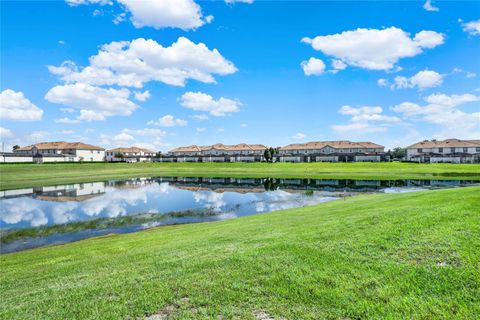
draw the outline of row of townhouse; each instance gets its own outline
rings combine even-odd
[[[371,142],[355,142],[343,140],[345,141],[323,141],[293,144],[278,148],[276,153],[273,157],[273,161],[278,162],[377,162],[390,160],[385,151],[384,146]],[[406,155],[403,160],[422,163],[480,163],[480,140],[446,139],[448,140],[425,140],[406,147]],[[264,161],[264,153],[266,146],[259,144],[252,145],[244,144],[230,145],[217,144],[210,146],[196,146],[178,147],[161,156],[157,161],[168,162],[217,162]]]
[[[268,148],[264,145],[258,144],[251,144],[241,143],[243,144],[232,145],[216,144],[209,146],[198,146],[194,145],[185,147],[179,147],[169,151],[166,155],[163,155],[157,160],[163,162],[255,162],[264,161],[264,151]]]
[[[51,162],[91,162],[95,161],[124,162],[141,162],[148,161],[171,162],[256,162],[265,161],[264,154],[267,147],[261,144],[249,144],[243,143],[235,145],[216,144],[209,146],[195,146],[179,147],[171,150],[166,154],[158,155],[153,151],[147,149],[135,147],[106,150],[103,148],[79,142],[43,142],[14,150],[14,153],[0,153],[0,162],[34,162],[38,163]],[[376,162],[388,160],[383,146],[370,142],[332,141],[320,141],[288,145],[274,150],[278,151],[273,155],[273,161],[278,162]],[[446,139],[448,140],[425,140],[406,147],[406,155],[404,160],[422,163],[480,163],[480,140]]]
[[[37,163],[60,162],[97,162],[101,161],[120,162],[137,162],[150,161],[157,154],[150,150],[136,147],[124,148],[118,148],[109,150],[96,146],[80,142],[61,142],[44,142],[18,148],[9,153],[0,153],[0,162],[32,162]]]
[[[385,155],[384,146],[379,145],[371,142],[332,141],[321,141],[319,142],[311,142],[299,144],[292,144],[279,148],[278,155],[278,161],[285,162],[377,162],[385,160]]]
[[[334,162],[365,161],[381,161],[385,159],[384,147],[380,145],[369,142],[333,141],[323,141],[321,142],[312,142],[300,144],[292,144],[278,148],[278,152],[273,156],[273,160],[277,162]],[[251,162],[264,161],[264,153],[267,147],[261,144],[243,144],[231,145],[216,144],[211,146],[198,146],[194,145],[185,147],[176,148],[159,158],[158,161],[167,162]]]
[[[449,139],[445,140],[426,140],[419,142],[407,147],[406,156],[406,160],[423,163],[480,163],[480,140],[470,140]]]

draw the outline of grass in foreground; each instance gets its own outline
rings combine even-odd
[[[122,163],[62,163],[57,164],[0,164],[0,190],[37,186],[99,181],[109,179],[115,179],[147,176],[181,176],[204,177],[237,177],[260,178],[270,177],[283,178],[363,179],[382,180],[411,179],[471,179],[480,180],[480,164],[426,164],[404,163],[278,163],[272,164],[264,163]]]
[[[359,196],[315,206],[268,213],[221,222],[164,227],[137,233],[96,238],[61,246],[43,248],[1,256],[0,318],[5,319],[99,319],[142,318],[154,314],[169,315],[172,319],[254,318],[264,312],[273,318],[302,319],[414,318],[421,319],[474,319],[480,312],[480,187],[400,194],[380,194]]]

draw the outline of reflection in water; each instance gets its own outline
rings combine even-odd
[[[354,194],[370,192],[403,192],[474,184],[474,181],[405,180],[395,181],[359,180],[274,179],[226,178],[188,178],[163,177],[159,178],[141,178],[124,180],[10,190],[0,192],[0,219],[1,243],[0,252],[5,253],[55,243],[64,243],[102,234],[131,232],[159,225],[205,221],[222,220],[252,214],[316,204]]]

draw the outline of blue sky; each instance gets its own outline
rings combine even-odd
[[[441,138],[480,138],[480,2],[362,1],[348,2],[304,1],[227,1],[160,0],[156,1],[108,0],[69,0],[65,1],[1,1],[1,135],[6,151],[14,144],[23,145],[43,141],[83,141],[108,148],[134,145],[165,151],[179,145],[247,142],[278,146],[296,142],[345,139],[361,141],[369,140],[391,147],[408,145],[422,139]]]

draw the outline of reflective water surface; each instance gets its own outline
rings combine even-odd
[[[59,244],[105,234],[132,232],[162,225],[222,220],[254,214],[321,203],[361,193],[382,192],[408,192],[430,189],[473,185],[476,181],[441,180],[402,180],[398,181],[358,180],[273,179],[215,178],[190,178],[158,177],[109,181],[0,191],[0,253],[12,252],[52,244]]]

